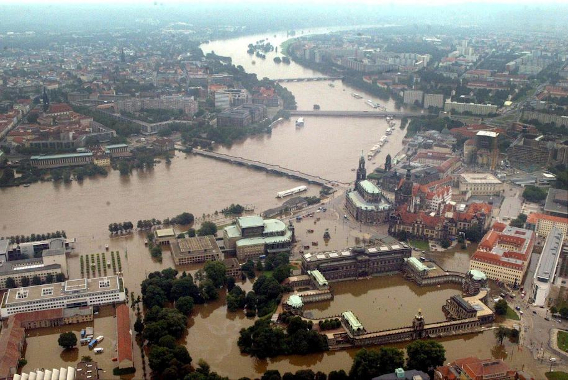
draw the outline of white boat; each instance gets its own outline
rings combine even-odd
[[[96,339],[98,343],[102,342],[104,340],[104,336],[98,336]]]
[[[100,354],[104,352],[104,349],[102,348],[95,348],[94,351],[95,354]]]
[[[386,133],[386,135],[391,135],[392,133],[392,128],[388,127],[390,128],[387,128]]]
[[[301,117],[297,119],[295,123],[296,127],[303,127],[304,125],[304,119]]]
[[[307,186],[299,186],[288,190],[282,191],[277,193],[277,198],[283,198],[300,192],[307,191]]]
[[[352,96],[357,99],[362,99],[362,96],[356,93],[351,93]]]

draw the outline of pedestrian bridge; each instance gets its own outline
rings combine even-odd
[[[348,183],[326,179],[319,176],[312,175],[277,165],[265,163],[255,160],[247,159],[242,157],[234,156],[212,151],[200,149],[193,149],[192,152],[197,155],[203,156],[223,161],[238,165],[245,166],[261,170],[286,176],[292,178],[305,181],[327,187],[333,188],[339,185],[348,185]]]
[[[381,111],[346,111],[332,110],[328,111],[316,110],[292,110],[289,115],[296,116],[311,116],[334,117],[363,117],[384,118],[388,116],[396,118],[409,117],[417,117],[425,115],[418,112],[407,112],[405,111],[401,112],[389,111],[385,112]]]

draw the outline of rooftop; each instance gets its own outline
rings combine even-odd
[[[287,229],[285,235],[281,235],[265,237],[257,237],[245,238],[237,241],[236,244],[237,247],[262,244],[272,244],[282,242],[286,242],[290,241],[292,237],[292,232]]]
[[[130,324],[129,307],[123,303],[116,307],[117,335],[117,353],[119,366],[123,360],[128,360],[131,362],[133,361],[132,348],[132,334],[130,330]]]
[[[328,282],[321,272],[318,270],[314,270],[312,271],[308,271],[309,274],[312,275],[317,282],[319,286],[324,286],[328,285]]]
[[[71,158],[78,157],[86,157],[94,155],[90,152],[87,153],[71,153],[65,154],[49,155],[31,156],[30,159],[33,160],[38,160],[57,159]]]
[[[118,290],[122,287],[118,276],[110,276],[97,278],[69,280],[65,282],[48,284],[18,288],[9,289],[4,299],[7,305],[12,305],[20,303],[27,303],[38,300],[40,301],[59,298],[79,293],[94,293]]]
[[[286,302],[288,305],[294,308],[300,308],[303,306],[303,302],[300,296],[294,294],[290,296]]]
[[[564,232],[557,227],[553,227],[548,235],[539,260],[537,270],[535,274],[536,279],[541,282],[549,282],[553,276],[556,270],[556,268],[560,255],[564,237]]]
[[[343,259],[356,259],[357,256],[362,255],[378,255],[390,253],[395,250],[404,249],[409,247],[405,243],[401,243],[395,240],[392,244],[385,243],[364,249],[360,248],[347,248],[341,251],[329,251],[310,253],[303,253],[302,259],[308,262]]]
[[[481,271],[479,270],[474,269],[469,271],[469,273],[471,273],[474,280],[478,281],[487,279],[486,275]]]
[[[262,217],[258,216],[244,216],[246,217],[241,217],[237,218],[237,223],[240,227],[241,228],[246,228],[259,227],[264,226],[264,221]]]
[[[464,173],[459,176],[467,183],[471,183],[488,184],[486,183],[495,184],[501,184],[502,182],[493,175],[488,173]]]
[[[348,322],[352,330],[362,330],[363,326],[355,315],[351,311],[347,311],[342,313],[343,318]]]
[[[175,236],[175,232],[173,228],[169,228],[167,229],[160,229],[155,231],[155,233],[156,237],[161,238],[167,237],[171,237]]]
[[[560,214],[561,215],[568,216],[568,190],[550,188],[545,202],[544,211],[548,213]]]
[[[368,193],[373,194],[380,194],[380,190],[379,189],[376,185],[371,182],[367,180],[364,180],[360,182],[361,187]]]

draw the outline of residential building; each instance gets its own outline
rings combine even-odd
[[[236,224],[225,228],[223,231],[223,236],[224,244],[226,249],[236,251],[237,258],[240,262],[244,262],[250,259],[257,259],[264,254],[283,252],[289,252],[294,234],[294,230],[278,219],[264,219],[258,216],[247,216],[237,218]]]
[[[444,95],[442,94],[425,94],[424,97],[424,108],[427,109],[430,107],[439,108],[439,109],[443,109],[444,105]]]
[[[501,359],[479,359],[475,357],[470,357],[459,359],[446,365],[438,367],[434,370],[434,380],[456,380],[460,379],[469,380],[507,380],[524,379],[524,377],[520,377],[518,372],[512,369]]]
[[[191,97],[179,95],[170,95],[168,96],[163,96],[159,98],[131,98],[117,101],[116,106],[119,111],[124,111],[130,113],[138,112],[143,109],[153,109],[176,110],[184,111],[182,113],[192,116],[198,111],[198,103]]]
[[[253,95],[252,100],[252,104],[261,104],[267,107],[279,107],[280,99],[276,93],[275,88],[268,88],[262,87],[258,89],[258,92]]]
[[[535,306],[548,306],[550,288],[554,282],[557,267],[566,235],[566,231],[554,226],[547,235],[546,240],[535,271],[533,282],[532,296]]]
[[[221,127],[225,127],[229,126],[234,127],[244,127],[254,123],[260,122],[266,118],[267,114],[266,106],[259,104],[244,104],[237,107],[226,110],[217,115],[217,126]]]
[[[118,369],[133,368],[133,349],[132,332],[130,328],[130,308],[124,302],[116,307],[117,337],[117,344],[116,346],[117,354]]]
[[[470,261],[470,269],[476,269],[481,271],[486,274],[488,278],[515,286],[521,284],[531,256],[535,241],[535,236],[534,232],[529,230],[508,226],[502,223],[496,222],[483,238],[479,244],[477,249]]]
[[[555,216],[564,217],[564,218],[568,217],[568,190],[560,189],[550,188],[547,196],[544,208],[545,213]]]
[[[453,102],[448,99],[444,105],[444,111],[448,112],[465,113],[470,113],[474,115],[487,115],[496,113],[498,108],[496,105],[487,104],[465,103]]]
[[[535,120],[543,124],[553,123],[558,127],[563,126],[568,127],[568,116],[562,116],[551,113],[538,112],[534,111],[523,111],[522,114],[521,120],[528,122]]]
[[[228,93],[224,91],[218,91],[214,92],[214,102],[215,108],[223,110],[230,108],[231,104],[230,103],[230,98],[229,93]]]
[[[539,213],[530,213],[526,220],[525,227],[532,230],[536,232],[537,236],[541,238],[546,238],[551,232],[553,228],[559,229],[564,235],[564,239],[568,239],[568,218],[543,214]]]
[[[374,246],[368,247],[358,247],[350,248],[340,251],[332,251],[308,253],[304,253],[301,258],[303,272],[318,270],[324,276],[327,281],[335,281],[347,279],[353,279],[401,271],[405,262],[404,259],[411,257],[411,249],[408,245],[391,238],[384,238],[377,242]]]
[[[504,190],[504,186],[502,182],[493,175],[488,173],[464,173],[460,175],[458,180],[459,184],[459,193],[465,196],[466,200],[475,195],[502,195]]]
[[[388,217],[390,213],[392,206],[390,202],[379,188],[373,183],[366,179],[365,159],[362,155],[359,161],[359,165],[356,176],[355,188],[346,193],[346,209],[357,221],[369,224],[377,224],[388,221]]]
[[[172,256],[176,265],[184,265],[194,263],[200,263],[208,261],[217,261],[222,259],[222,254],[213,234],[208,236],[200,236],[178,239],[170,243],[171,251]]]
[[[0,310],[0,318],[6,318],[11,315],[24,312],[37,311],[60,308],[72,308],[84,306],[94,306],[124,302],[126,298],[122,279],[117,276],[111,276],[89,279],[81,279],[69,280],[64,282],[40,285],[21,288],[13,288],[4,293]]]
[[[404,104],[416,105],[416,104],[421,106],[423,102],[424,93],[420,90],[405,90],[403,96],[403,100]]]

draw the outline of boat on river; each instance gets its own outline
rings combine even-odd
[[[356,93],[351,93],[352,96],[357,99],[361,99],[364,98],[360,95]]]
[[[301,192],[307,191],[307,186],[299,186],[288,190],[282,191],[277,193],[277,198],[282,198]]]
[[[379,104],[369,99],[369,100],[366,101],[366,104],[374,108],[378,108],[379,106]]]
[[[295,123],[296,127],[303,127],[304,125],[304,118],[301,117],[297,119]]]

